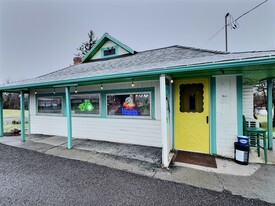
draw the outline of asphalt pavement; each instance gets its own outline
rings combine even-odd
[[[45,154],[30,150],[0,144],[0,205],[102,205],[270,205],[272,204],[256,199],[251,199],[232,194],[226,191],[219,192],[210,190],[158,179],[135,174],[87,162],[63,158]]]

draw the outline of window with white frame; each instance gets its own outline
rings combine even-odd
[[[145,117],[151,117],[151,92],[135,92],[133,93],[113,94],[107,94],[107,115],[110,116],[118,116]]]
[[[71,95],[71,111],[72,115],[99,115],[100,113],[100,94],[74,94],[76,95]]]
[[[62,114],[62,97],[60,96],[47,96],[43,97],[37,97],[37,104],[38,110],[37,108],[38,113],[49,114]]]

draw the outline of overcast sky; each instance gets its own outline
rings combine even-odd
[[[211,40],[206,41],[215,33],[224,26],[224,16],[228,11],[235,19],[265,0],[115,0],[0,0],[0,83],[4,83],[8,80],[15,81],[34,77],[66,67],[72,64],[72,59],[77,52],[76,48],[80,46],[82,42],[88,39],[87,33],[91,28],[95,33],[98,39],[106,32],[135,50],[140,51],[174,45],[179,45],[225,51],[224,30]],[[275,0],[270,0],[238,20],[239,28],[235,30],[228,29],[228,39],[229,51],[275,50]]]

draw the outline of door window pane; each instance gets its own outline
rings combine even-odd
[[[151,115],[151,94],[152,93],[149,92],[145,93],[136,93],[116,94],[111,94],[107,95],[107,115],[114,116],[129,116],[146,117],[150,117]]]
[[[180,85],[180,111],[183,112],[196,112],[200,113],[203,112],[203,88],[204,88],[203,84],[184,84]]]
[[[46,97],[38,97],[38,113],[44,113],[61,114],[62,112],[62,97],[58,96],[50,96]]]
[[[76,114],[87,115],[99,115],[100,113],[100,95],[98,94],[77,94],[75,95],[71,95],[71,109],[72,115],[78,115]]]

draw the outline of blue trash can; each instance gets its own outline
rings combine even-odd
[[[234,159],[236,163],[244,165],[248,165],[249,159],[249,151],[250,149],[249,144],[245,145],[238,143],[240,142],[235,142],[234,145]]]

